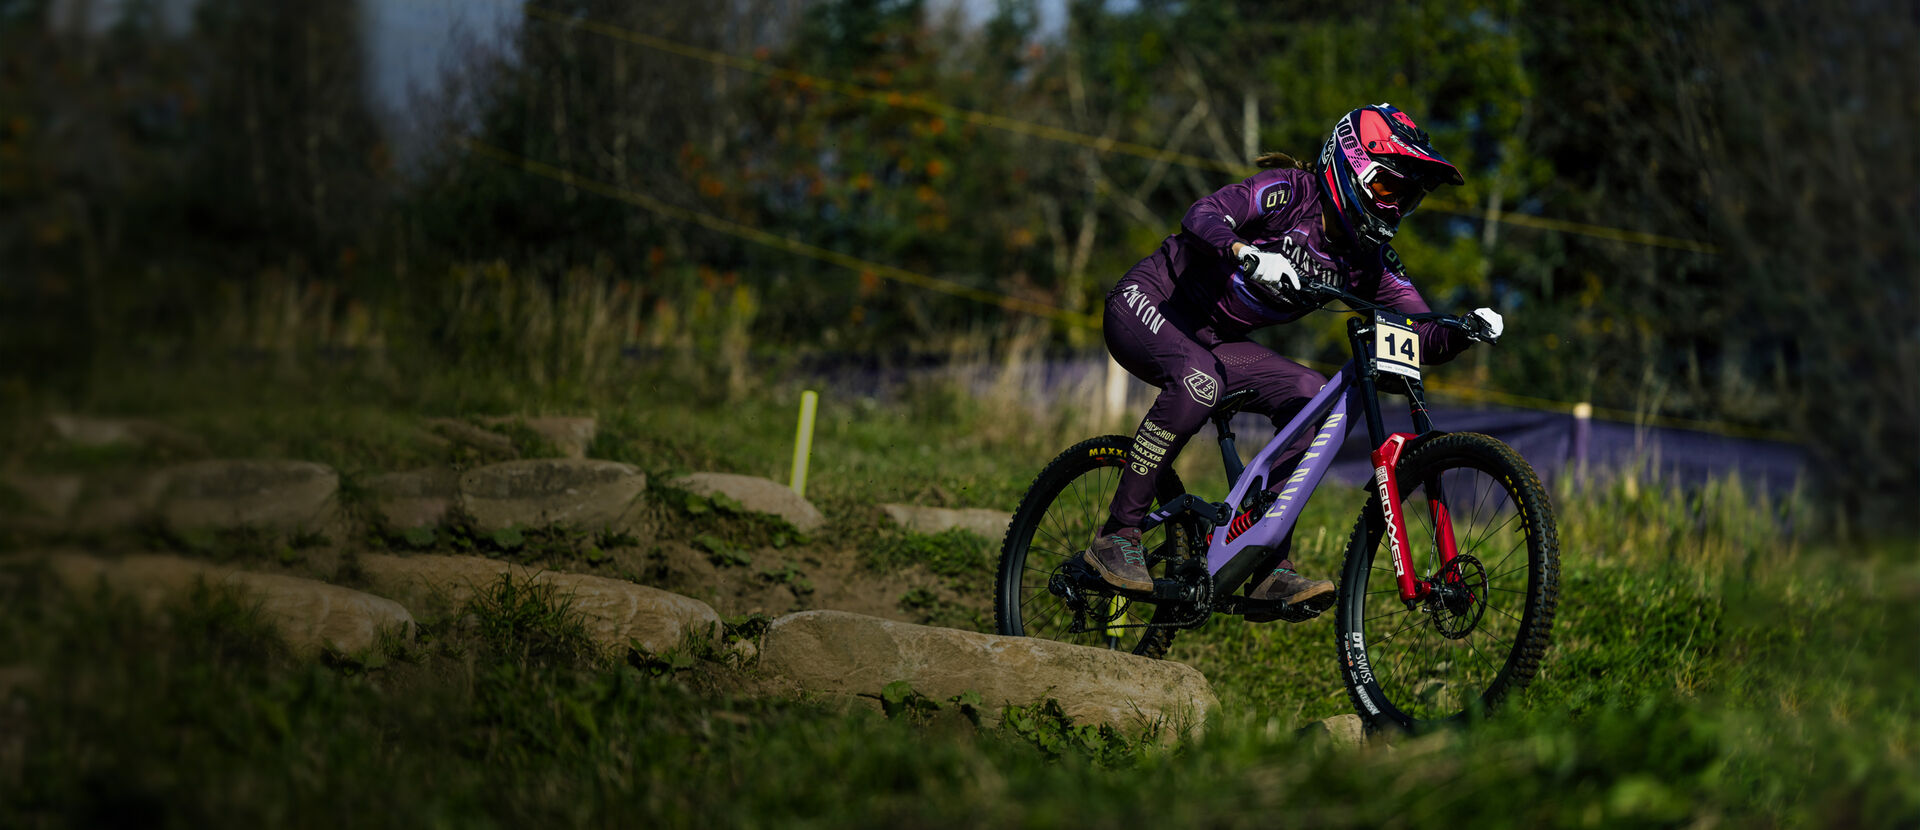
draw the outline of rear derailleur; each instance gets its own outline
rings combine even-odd
[[[1047,588],[1075,614],[1067,633],[1110,632],[1120,629],[1193,628],[1205,623],[1212,614],[1213,581],[1203,557],[1165,558],[1169,561],[1165,577],[1155,578],[1152,591],[1132,591],[1116,588],[1107,583],[1092,566],[1076,555],[1051,573]],[[1146,602],[1177,612],[1172,619],[1146,623],[1118,623],[1133,602]]]

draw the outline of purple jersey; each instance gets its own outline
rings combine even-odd
[[[1183,219],[1181,232],[1172,235],[1130,275],[1137,279],[1151,275],[1177,304],[1225,339],[1242,339],[1251,330],[1298,319],[1319,307],[1310,304],[1274,305],[1253,293],[1230,253],[1235,241],[1286,256],[1305,280],[1328,276],[1333,284],[1344,284],[1349,292],[1408,314],[1431,311],[1409,279],[1391,245],[1365,252],[1336,252],[1321,223],[1322,199],[1318,177],[1297,168],[1266,169],[1195,202]],[[1470,342],[1464,333],[1428,321],[1416,325],[1426,363],[1446,362],[1465,349]]]

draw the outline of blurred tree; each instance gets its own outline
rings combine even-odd
[[[200,236],[221,240],[227,268],[249,254],[258,265],[284,261],[289,247],[319,263],[330,263],[346,248],[363,244],[385,206],[386,151],[368,105],[360,17],[357,3],[322,3],[280,7],[236,0],[201,0],[195,13],[196,65],[206,107],[191,136],[193,182],[181,194],[189,221]]]
[[[1920,123],[1920,21],[1910,4],[1869,0],[1848,4],[1845,14],[1774,0],[1724,10],[1673,28],[1683,36],[1665,54],[1684,70],[1687,120],[1666,127],[1699,150],[1681,158],[1700,183],[1689,199],[1704,215],[1721,250],[1718,279],[1707,286],[1706,313],[1717,322],[1706,381],[1725,393],[1718,412],[1735,417],[1751,383],[1775,386],[1790,397],[1788,420],[1816,453],[1827,494],[1844,502],[1850,514],[1876,524],[1913,525],[1912,507],[1920,492],[1920,279],[1920,236],[1913,231],[1920,202],[1920,159],[1908,139]]]
[[[29,232],[0,235],[0,243],[22,266],[22,278],[6,280],[10,308],[29,316],[7,331],[38,342],[20,345],[38,358],[18,365],[83,401],[87,381],[105,358],[170,352],[204,318],[219,284],[243,284],[267,264],[300,260],[329,271],[362,244],[385,201],[380,143],[364,103],[357,15],[353,4],[314,4],[286,9],[217,0],[200,3],[194,27],[183,34],[169,31],[154,0],[118,4],[17,2],[0,9],[0,51],[7,63],[0,91],[7,115],[0,173],[6,224]]]

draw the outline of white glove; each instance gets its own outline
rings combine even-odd
[[[1479,320],[1479,330],[1473,334],[1472,339],[1484,342],[1496,342],[1500,337],[1504,329],[1503,318],[1499,313],[1489,308],[1482,307],[1473,311],[1471,315]]]
[[[1247,278],[1265,283],[1278,289],[1284,294],[1298,294],[1303,288],[1298,271],[1288,259],[1280,254],[1263,252],[1249,245],[1242,249],[1240,264]]]

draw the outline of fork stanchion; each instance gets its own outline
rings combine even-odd
[[[817,392],[807,390],[802,393],[798,425],[797,425],[790,487],[796,494],[804,498],[807,479],[808,466],[818,399]]]

